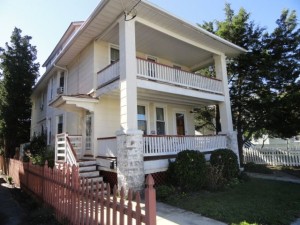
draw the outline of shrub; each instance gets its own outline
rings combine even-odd
[[[222,166],[216,166],[208,165],[206,169],[206,188],[211,191],[214,191],[219,190],[223,187],[226,182],[226,181],[223,176],[222,172],[223,168]]]
[[[174,177],[172,183],[179,186],[182,190],[197,190],[203,187],[205,183],[206,164],[204,154],[197,151],[190,150],[186,150],[179,153],[178,154],[174,163],[175,164],[171,164],[170,168],[168,173],[170,174],[170,170],[172,170],[174,174]]]
[[[219,149],[214,151],[213,151],[211,155],[210,160],[211,165],[216,166],[222,166],[223,168],[223,177],[228,180],[239,177],[238,176],[239,171],[238,160],[237,156],[232,150],[228,149]]]
[[[25,153],[23,160],[24,162],[28,162],[30,159],[33,164],[43,166],[45,165],[45,161],[48,161],[48,166],[53,168],[54,164],[54,150],[50,148],[51,147],[46,145],[46,139],[44,134],[43,134],[39,136],[34,136],[31,140],[30,144],[24,149]]]
[[[173,195],[175,191],[174,187],[169,186],[165,185],[161,185],[156,188],[156,196],[158,200],[162,200],[162,201],[167,199],[169,196]]]
[[[273,172],[272,170],[265,165],[261,164],[256,164],[252,162],[250,162],[244,165],[244,169],[246,172],[250,172],[266,174],[272,174]]]

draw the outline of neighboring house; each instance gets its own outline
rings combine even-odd
[[[55,146],[56,160],[71,163],[84,159],[94,159],[105,177],[127,187],[139,189],[143,186],[145,174],[158,174],[167,169],[168,159],[178,152],[187,149],[209,151],[223,147],[229,147],[238,154],[235,134],[233,130],[226,67],[226,56],[236,56],[246,51],[245,50],[219,37],[169,14],[146,1],[102,0],[90,16],[85,22],[75,22],[71,24],[44,64],[46,71],[35,87],[32,97],[33,101],[31,135],[43,132],[47,134],[47,144]],[[221,117],[222,135],[216,136],[195,136],[193,109],[204,105],[219,104]],[[198,75],[193,72],[211,65],[215,66],[217,78],[210,78]]]

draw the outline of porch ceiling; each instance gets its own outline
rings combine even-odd
[[[203,29],[190,24],[168,13],[147,1],[143,0],[137,6],[137,15],[136,19],[144,24],[149,22],[149,26],[137,24],[137,50],[168,58],[179,64],[188,65],[195,63],[197,56],[199,62],[204,58],[211,58],[212,55],[202,49],[191,50],[191,46],[185,43],[179,41],[175,38],[169,39],[170,35],[176,34],[184,39],[189,40],[215,50],[220,53],[230,56],[237,55],[246,51],[246,50],[208,32]],[[56,59],[54,63],[60,66],[68,65],[74,58],[80,52],[90,43],[94,40],[101,39],[108,34],[117,34],[118,30],[114,25],[119,19],[123,19],[124,5],[130,9],[138,0],[102,0],[87,20],[83,24],[73,39],[68,42],[66,46]],[[168,35],[149,28],[150,26],[159,27],[167,31]],[[192,62],[186,64],[186,59],[187,53],[192,57],[188,57]],[[119,43],[116,40],[104,38],[113,43]],[[113,37],[118,39],[118,34]]]
[[[138,88],[138,100],[144,101],[148,101],[153,102],[170,104],[179,105],[189,106],[194,107],[198,107],[201,105],[208,105],[217,104],[217,101],[208,100],[204,99],[200,99],[196,97],[193,97],[176,94],[168,93],[160,91],[150,90],[151,89]]]
[[[173,86],[169,88],[164,84],[162,88],[159,83],[155,85],[158,86],[158,90],[148,89],[146,83],[146,86],[143,80],[141,83],[138,79],[137,100],[154,102],[166,104],[182,105],[194,107],[198,107],[201,105],[210,105],[217,104],[220,102],[224,101],[224,96],[220,95],[212,94],[191,90],[181,88]],[[120,99],[119,79],[113,83],[108,85],[103,92],[99,93],[100,102],[103,95],[112,99]],[[171,89],[173,90],[168,92],[167,89]],[[206,94],[207,95],[205,99],[203,98]],[[182,92],[178,92],[180,88]],[[213,99],[215,100],[209,100],[207,98]],[[161,88],[165,91],[160,91]],[[148,83],[150,81],[144,81]],[[194,96],[191,95],[194,94]]]
[[[209,63],[213,62],[213,53],[200,48],[195,47],[190,44],[168,35],[157,30],[147,26],[141,23],[137,22],[136,25],[136,48],[138,52],[142,52],[150,55],[155,56],[162,58],[167,59],[179,65],[183,65],[192,68],[197,66],[204,62]],[[116,45],[119,45],[119,41],[118,36],[119,33],[118,28],[118,24],[112,29],[104,36],[102,40],[109,42]]]
[[[88,110],[92,112],[94,111],[94,105],[98,103],[98,99],[92,97],[88,95],[78,95],[70,96],[62,95],[49,104],[49,106],[56,108],[61,109],[65,111],[71,112],[80,113],[84,110]]]

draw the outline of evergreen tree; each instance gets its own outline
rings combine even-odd
[[[289,138],[300,133],[300,70],[300,29],[297,29],[297,17],[295,11],[283,10],[280,18],[276,21],[277,26],[271,34],[266,34],[264,38],[265,49],[267,53],[265,59],[267,65],[268,63],[265,79],[266,88],[270,94],[270,105],[268,113],[269,116],[266,121],[266,129],[270,135],[277,137]]]
[[[236,16],[228,3],[225,7],[225,13],[226,17],[224,21],[209,22],[205,22],[202,27],[248,50],[248,52],[235,58],[231,58],[227,60],[228,66],[228,75],[234,127],[237,130],[239,150],[242,157],[242,145],[252,137],[267,134],[283,138],[295,135],[300,131],[299,114],[299,82],[296,82],[299,77],[299,30],[296,30],[297,22],[296,14],[293,10],[289,16],[289,12],[285,10],[277,21],[278,27],[270,34],[266,33],[265,29],[255,25],[254,21],[249,21],[250,14],[246,12],[242,7]],[[297,125],[291,121],[297,121]]]
[[[38,75],[39,64],[34,62],[36,59],[36,47],[30,44],[31,36],[21,36],[22,31],[16,27],[12,32],[10,44],[6,43],[5,49],[0,48],[0,70],[1,74],[0,91],[0,119],[1,123],[0,130],[7,156],[13,156],[15,148],[21,144],[30,140],[30,132],[31,104],[30,98],[35,81]]]

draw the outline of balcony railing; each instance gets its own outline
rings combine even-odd
[[[112,64],[111,64],[103,69],[96,74],[98,74],[97,78],[97,82],[98,88],[104,87],[105,86],[113,82],[118,79],[119,79],[120,73],[119,61],[117,61]]]
[[[221,94],[223,93],[222,86],[222,82],[219,80],[199,75],[174,68],[146,60],[142,59],[137,59],[137,73],[139,77],[141,77],[162,82],[189,88]]]
[[[171,67],[146,60],[138,58],[137,61],[137,74],[138,78],[148,79],[148,80],[161,82],[167,84],[179,86],[184,88],[188,88],[198,90],[219,94],[223,94],[222,81],[220,80],[203,76],[177,69]],[[98,76],[97,80],[98,88],[103,87],[113,82],[119,78],[120,74],[119,61],[117,61],[98,72]]]

